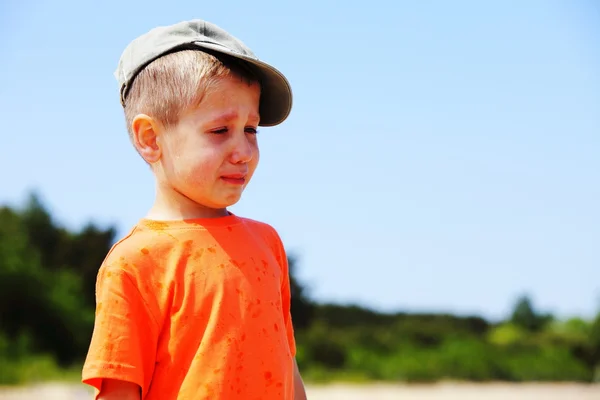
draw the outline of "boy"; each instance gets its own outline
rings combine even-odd
[[[291,89],[285,77],[274,68],[257,59],[243,43],[215,25],[197,19],[154,29],[133,41],[124,51],[116,73],[129,134],[136,150],[150,166],[156,181],[156,199],[148,214],[109,252],[98,273],[96,292],[97,302],[95,326],[81,380],[96,389],[96,400],[305,399],[306,395],[295,359],[295,346],[290,310],[290,290],[286,255],[278,234],[269,225],[234,215],[226,209],[237,202],[256,169],[259,157],[256,134],[258,126],[273,126],[285,121],[291,109]]]

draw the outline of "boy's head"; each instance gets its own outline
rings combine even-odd
[[[129,133],[136,150],[152,166],[160,185],[175,194],[202,206],[221,209],[237,202],[258,164],[258,148],[256,140],[257,126],[274,126],[284,121],[290,113],[292,98],[289,83],[279,71],[260,60],[240,41],[216,26],[204,21],[194,20],[170,26],[156,28],[133,41],[124,51],[115,74],[120,85],[120,94]]]

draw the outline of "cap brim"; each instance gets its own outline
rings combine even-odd
[[[201,49],[207,49],[221,53],[230,56],[248,63],[252,70],[257,76],[261,85],[261,96],[259,108],[260,118],[260,126],[269,127],[279,125],[289,116],[292,106],[292,93],[291,86],[285,76],[278,70],[272,66],[259,60],[237,53],[233,52],[228,49],[221,46],[210,43],[195,42],[194,44]]]

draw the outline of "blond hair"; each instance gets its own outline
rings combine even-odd
[[[181,50],[161,57],[149,64],[137,75],[130,88],[125,102],[124,111],[129,137],[133,138],[132,123],[136,115],[143,113],[157,120],[167,127],[177,124],[181,113],[199,105],[208,88],[218,79],[231,76],[237,77],[249,84],[258,83],[258,79],[247,66],[223,55],[216,56],[203,51],[193,50]]]

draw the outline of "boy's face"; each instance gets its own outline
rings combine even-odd
[[[198,108],[183,114],[176,125],[156,135],[156,149],[160,151],[160,157],[155,164],[155,170],[160,186],[178,196],[182,196],[202,207],[213,209],[222,209],[238,202],[244,189],[251,179],[259,161],[259,152],[256,134],[259,121],[260,88],[258,84],[249,85],[239,78],[234,76],[219,79],[210,86]]]

